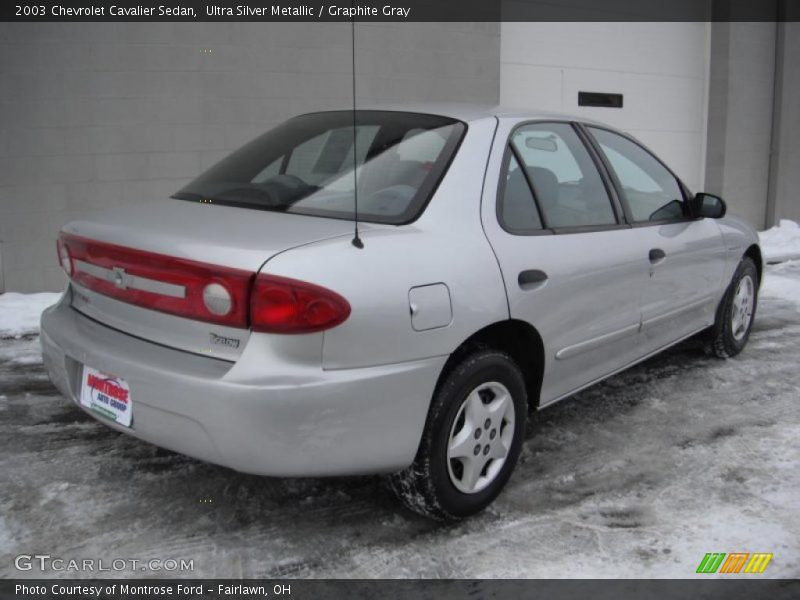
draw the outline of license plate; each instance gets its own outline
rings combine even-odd
[[[126,427],[130,427],[132,419],[132,401],[128,384],[122,379],[113,375],[99,371],[88,366],[84,365],[82,377],[80,400],[81,404],[97,414]]]

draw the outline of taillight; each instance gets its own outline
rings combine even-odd
[[[138,250],[68,234],[62,233],[58,241],[59,256],[62,266],[74,281],[94,291],[134,305],[187,318],[240,328],[247,328],[250,290],[254,276],[253,272],[194,261],[146,251]]]
[[[340,295],[330,290],[313,284],[273,275],[262,274],[256,277],[251,295],[250,308],[250,321],[254,331],[274,333],[293,334],[317,332],[333,328],[347,319],[351,310],[349,303]]]
[[[252,272],[209,264],[115,245],[61,232],[57,245],[60,264],[72,280],[96,292],[138,306],[187,318],[241,328],[252,327],[255,331],[288,334],[318,332],[337,326],[349,317],[350,304],[337,293],[316,285],[284,277],[263,274],[256,277]]]
[[[73,271],[72,262],[66,245],[61,237],[57,241],[57,250],[58,254],[59,262],[61,266],[67,275],[67,276],[71,276]]]

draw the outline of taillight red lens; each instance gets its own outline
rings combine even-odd
[[[73,271],[72,262],[67,247],[63,241],[61,237],[57,241],[57,251],[60,265],[67,275],[71,276]]]
[[[308,333],[322,331],[335,327],[347,319],[351,310],[349,303],[340,295],[328,289],[308,283],[278,276],[262,274],[256,278],[251,296],[250,317],[253,330],[263,332],[290,334]]]
[[[288,334],[317,332],[335,327],[348,318],[351,306],[344,298],[328,289],[308,283],[287,278],[263,274],[256,277],[254,273],[125,247],[62,233],[58,241],[59,261],[72,280],[94,291],[134,305],[187,318],[241,328],[251,326],[255,331]]]
[[[138,250],[64,233],[59,237],[59,256],[62,261],[65,252],[69,258],[71,279],[94,291],[134,305],[187,318],[241,328],[247,328],[250,290],[255,274],[251,272],[145,251]]]

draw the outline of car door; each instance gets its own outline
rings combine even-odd
[[[545,122],[521,123],[501,119],[488,169],[482,211],[485,231],[495,252],[504,278],[511,317],[533,324],[543,339],[545,358],[541,405],[547,404],[635,361],[641,354],[639,339],[641,290],[649,278],[645,233],[625,225],[612,186],[602,177],[596,159],[576,125],[565,122]]]
[[[611,174],[627,217],[634,227],[646,232],[648,241],[649,272],[648,285],[642,289],[641,299],[643,350],[649,353],[712,324],[722,288],[722,280],[725,269],[726,247],[717,223],[711,219],[693,219],[688,208],[685,188],[671,171],[651,153],[635,140],[603,128],[587,125],[586,130],[591,135]]]

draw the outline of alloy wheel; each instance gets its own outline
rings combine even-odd
[[[731,322],[732,336],[736,341],[740,341],[746,334],[749,329],[752,318],[755,298],[755,286],[751,276],[745,275],[738,283],[733,299],[731,310]]]
[[[448,440],[447,454],[448,472],[452,483],[460,491],[467,494],[474,494],[480,492],[492,483],[501,471],[511,448],[514,434],[515,414],[514,403],[510,393],[504,385],[498,382],[487,382],[481,384],[469,393],[461,405],[452,426]]]

